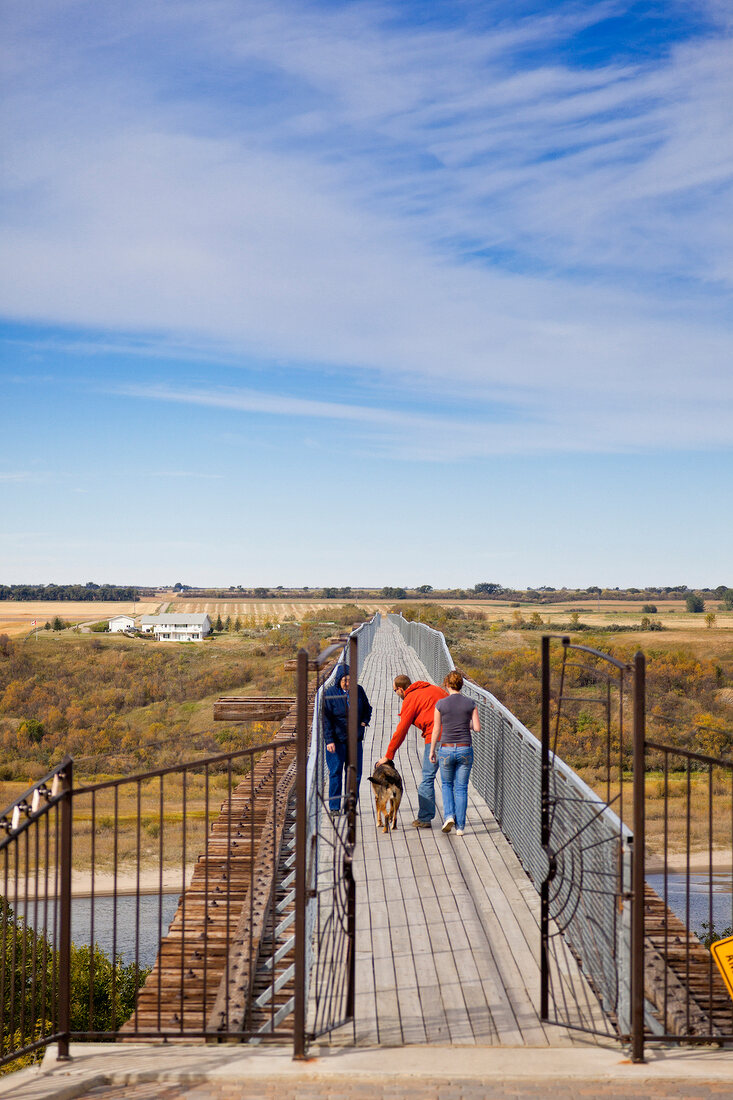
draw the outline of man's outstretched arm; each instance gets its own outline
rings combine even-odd
[[[388,745],[384,755],[377,763],[379,764],[393,760],[395,753],[405,739],[412,723],[415,713],[415,708],[410,703],[403,704],[399,722]]]

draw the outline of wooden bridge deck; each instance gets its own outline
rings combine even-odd
[[[541,1022],[539,1015],[539,897],[483,800],[470,787],[466,835],[443,834],[439,775],[436,779],[437,815],[431,830],[413,828],[421,771],[423,740],[413,727],[395,758],[405,786],[397,830],[384,835],[377,827],[370,785],[362,778],[355,872],[357,883],[357,972],[356,1023],[332,1034],[332,1044],[395,1045],[406,1043],[432,1043],[531,1046],[570,1045],[588,1038]],[[392,691],[393,677],[403,671],[414,680],[429,678],[424,667],[393,626],[383,621],[360,679],[375,709],[365,744],[364,769],[365,777],[385,749],[397,722],[399,701]],[[588,1008],[596,1002],[571,960],[565,977]]]

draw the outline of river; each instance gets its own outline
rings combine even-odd
[[[733,876],[728,872],[715,872],[712,876],[712,924],[718,935],[727,929],[733,927]],[[710,922],[709,876],[704,873],[691,873],[689,877],[689,923],[691,930],[699,936],[704,935],[707,930],[701,926]],[[687,918],[688,893],[687,884],[687,876],[683,874],[668,874],[667,879],[667,903],[672,911],[686,924]],[[664,875],[648,875],[647,881],[660,897],[664,899]]]
[[[162,895],[162,914],[157,895],[142,895],[138,902],[134,896],[121,896],[116,899],[117,913],[116,949],[127,964],[135,961],[135,927],[139,927],[138,957],[141,967],[152,966],[156,958],[160,939],[165,936],[176,911],[179,896],[177,892]],[[733,876],[729,873],[714,873],[713,877],[712,912],[714,927],[719,934],[733,925]],[[706,874],[690,874],[689,904],[691,929],[698,935],[704,935],[703,923],[709,921],[708,878]],[[94,940],[111,958],[113,946],[113,897],[97,896],[94,900]],[[79,946],[89,944],[91,937],[91,898],[74,896],[72,907],[72,941]],[[683,874],[669,874],[666,897],[670,908],[682,921],[686,921],[687,895],[687,877]],[[647,880],[660,897],[664,898],[664,875],[650,875]],[[49,924],[53,919],[53,902],[49,906]],[[29,920],[33,923],[33,905],[29,909]],[[22,915],[23,907],[20,902],[17,915]],[[136,912],[139,904],[139,919],[136,923]]]

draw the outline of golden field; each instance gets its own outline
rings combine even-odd
[[[136,602],[134,608],[130,601],[121,602],[83,601],[29,601],[25,602],[7,601],[0,602],[0,632],[12,636],[26,634],[35,628],[30,624],[36,619],[39,629],[43,628],[45,623],[57,616],[74,625],[82,623],[92,623],[111,618],[119,614],[142,615],[156,613],[160,607],[160,601]]]

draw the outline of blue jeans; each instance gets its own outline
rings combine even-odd
[[[473,746],[452,746],[448,747],[438,746],[438,761],[440,769],[443,800],[444,818],[454,817],[457,829],[465,829],[468,794],[468,783],[473,761]]]
[[[341,801],[343,778],[345,773],[347,758],[347,742],[335,741],[335,752],[324,751],[329,772],[329,811],[334,812],[342,808]],[[362,773],[363,759],[363,742],[359,740],[357,758],[357,796]]]
[[[418,820],[426,822],[431,822],[436,812],[434,786],[439,764],[430,762],[430,740],[425,745],[422,769],[422,780],[418,787]]]

